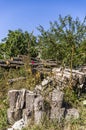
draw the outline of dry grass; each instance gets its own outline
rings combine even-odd
[[[25,61],[26,59],[25,64],[26,63],[25,66],[23,68],[15,70],[12,69],[8,70],[0,69],[0,130],[2,130],[7,127],[7,123],[6,112],[8,106],[7,101],[7,94],[8,90],[13,89],[19,89],[24,88],[28,89],[33,90],[36,85],[36,84],[40,83],[41,79],[40,78],[40,73],[38,72],[33,74],[31,70],[31,67],[30,67],[28,62],[26,62],[28,60],[26,58]],[[55,121],[56,122],[51,122],[48,120],[45,121],[45,123],[38,125],[32,125],[27,128],[23,129],[26,130],[46,130],[44,129],[49,130],[63,130],[64,124],[65,126],[65,130],[85,130],[86,122],[86,107],[83,106],[82,102],[86,97],[86,96],[82,97],[83,98],[77,99],[77,98],[72,92],[66,91],[65,96],[65,100],[66,100],[79,110],[80,114],[80,118],[77,120],[71,120],[70,122],[66,122],[63,120],[61,124],[57,124],[59,123]],[[8,84],[8,79],[22,77],[20,76],[26,77],[26,80],[19,81],[12,84]]]

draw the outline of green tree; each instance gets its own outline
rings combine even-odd
[[[12,56],[23,55],[27,55],[29,52],[32,57],[33,53],[33,50],[34,52],[34,57],[37,53],[38,52],[34,51],[35,50],[36,42],[36,37],[32,34],[34,33],[28,33],[27,31],[23,32],[23,31],[19,29],[20,30],[17,30],[13,31],[9,30],[7,37],[3,39],[3,41],[5,44],[5,49],[6,51],[5,52],[7,57],[10,56],[8,57]]]
[[[76,18],[74,21],[73,18],[69,15],[68,15],[64,17],[63,18],[60,14],[58,21],[50,22],[50,26],[49,30],[46,31],[42,26],[39,26],[38,29],[41,33],[41,35],[39,37],[39,47],[42,48],[42,54],[43,58],[51,58],[59,60],[61,63],[65,63],[67,65],[76,66],[77,64],[77,63],[73,61],[76,60],[77,56],[75,56],[79,54],[79,52],[77,51],[82,43],[86,38],[86,16],[82,22],[80,22],[79,18]]]
[[[4,59],[3,58],[5,59],[6,56],[5,51],[5,46],[6,44],[1,43],[0,46],[0,59]]]

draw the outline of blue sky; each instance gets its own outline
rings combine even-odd
[[[46,29],[50,28],[49,27],[49,21],[54,21],[58,19],[58,15],[61,14],[63,16],[70,14],[72,17],[76,18],[77,16],[82,20],[86,14],[86,0],[0,0],[0,40],[7,36],[8,30],[15,30],[20,28],[21,29],[25,31],[26,29],[29,33],[30,32],[34,31],[34,34],[37,35],[38,33],[37,29],[35,28],[38,27],[40,25],[41,25]]]

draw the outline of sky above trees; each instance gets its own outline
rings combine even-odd
[[[76,18],[77,16],[82,20],[86,14],[86,0],[0,0],[0,40],[7,36],[8,30],[14,30],[19,29],[19,28],[23,30],[27,30],[29,32],[34,31],[34,34],[37,35],[38,33],[37,29],[36,28],[40,25],[41,25],[46,29],[50,28],[49,27],[49,21],[54,21],[58,19],[58,15],[61,14],[63,16],[70,14],[73,18]]]

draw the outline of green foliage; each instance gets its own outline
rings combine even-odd
[[[37,50],[35,49],[36,43],[36,37],[31,33],[30,35],[27,31],[23,32],[22,30],[17,30],[13,31],[9,30],[9,32],[6,38],[3,39],[3,43],[5,43],[1,45],[4,46],[5,44],[4,51],[4,52],[7,58],[8,57],[20,55],[26,55],[30,53],[31,56],[36,56],[37,54]]]
[[[61,65],[67,65],[71,67],[76,67],[81,65],[86,64],[86,16],[82,22],[77,17],[74,21],[73,18],[69,15],[64,17],[60,16],[59,17],[58,21],[50,22],[50,26],[49,30],[46,31],[42,26],[39,26],[38,29],[41,33],[38,38],[38,42],[36,37],[32,34],[34,33],[23,32],[22,30],[17,30],[13,31],[9,30],[7,37],[5,38],[4,39],[0,45],[0,59],[4,59],[8,58],[12,56],[23,55],[28,55],[28,54],[32,57],[36,57],[39,51],[41,58],[46,59],[52,59],[57,60],[57,64],[59,61]],[[33,89],[37,83],[38,84],[40,81],[40,75],[41,74],[37,73],[33,75],[30,68],[27,63],[24,68],[22,68],[19,70],[4,70],[0,69],[0,129],[5,128],[6,128],[7,124],[6,111],[7,107],[6,102],[7,91],[10,89],[18,89],[22,88]],[[80,112],[81,116],[80,114],[81,119],[79,119],[79,121],[72,120],[74,121],[69,122],[70,128],[72,130],[78,130],[78,126],[83,122],[82,126],[83,125],[86,124],[86,119],[85,117],[86,113],[86,109],[82,106],[77,98],[77,96],[74,91],[69,88],[68,88],[64,90],[65,95],[64,99],[67,106],[68,105],[73,106],[79,108]],[[61,123],[63,124],[58,124],[58,122],[50,122],[49,120],[45,120],[43,124],[30,126],[23,130],[60,130],[63,128],[64,122]],[[8,83],[8,79],[20,77],[21,76],[25,76],[27,80],[17,82],[10,85]],[[48,91],[46,91],[45,95],[46,95]],[[84,97],[83,100],[85,99]]]
[[[50,28],[47,30],[46,30],[40,25],[38,28],[41,34],[37,37],[34,36],[33,33],[28,33],[27,31],[23,32],[22,30],[17,30],[13,31],[9,30],[7,37],[3,39],[3,44],[0,44],[0,58],[8,58],[12,56],[23,55],[28,55],[28,53],[31,57],[35,57],[39,55],[37,54],[40,53],[41,58],[46,59],[52,59],[56,60],[61,64],[68,65],[66,66],[76,67],[86,63],[86,17],[84,18],[82,22],[78,19],[80,18],[73,19],[70,15],[63,17],[60,15],[59,14],[58,20],[53,22],[50,22]]]
[[[31,71],[31,70],[30,66],[25,67],[27,66],[23,67],[25,68],[17,69],[18,70],[12,69],[8,70],[2,69],[0,69],[0,130],[2,130],[6,129],[7,125],[8,125],[7,122],[7,110],[8,106],[7,101],[7,94],[8,90],[13,89],[18,89],[16,90],[24,88],[31,90],[33,90],[36,85],[40,80],[40,75],[37,73],[33,75]],[[25,76],[26,78],[26,80],[16,82],[12,84],[9,84],[8,80],[11,79],[21,77],[22,77]]]
[[[7,110],[5,109],[0,109],[0,129],[2,130],[3,127],[3,129],[7,127],[7,119],[6,114]]]
[[[69,66],[71,63],[71,59],[72,61],[73,67],[80,65],[84,63],[86,63],[85,60],[86,62],[85,56],[86,58],[86,41],[85,43],[86,37],[86,16],[82,22],[80,22],[79,18],[76,18],[74,21],[73,19],[70,15],[63,17],[60,14],[58,21],[52,22],[54,23],[50,22],[50,29],[47,31],[41,26],[38,27],[38,29],[41,33],[41,35],[39,37],[39,47],[41,51],[42,58],[47,59],[47,58],[52,59],[56,59],[62,63],[64,63]],[[84,54],[83,52],[84,50]]]
[[[78,99],[77,95],[73,90],[68,87],[64,89],[64,94],[65,92],[64,99],[64,100],[66,107],[76,107],[78,104]]]
[[[4,59],[3,58],[5,59],[5,48],[6,44],[1,43],[0,46],[0,59]]]
[[[79,130],[80,129],[85,130],[85,124],[84,126],[80,123],[80,119],[72,119],[68,121],[63,120],[63,121],[59,123],[55,120],[53,121],[49,121],[47,122],[45,118],[46,124],[35,125],[29,126],[28,127],[23,129],[24,130],[46,130],[44,129],[49,130],[64,130],[62,129],[69,130]]]
[[[0,97],[0,130],[2,130],[6,129],[8,124],[7,123],[7,106],[8,108],[7,100],[5,99],[1,99]]]

